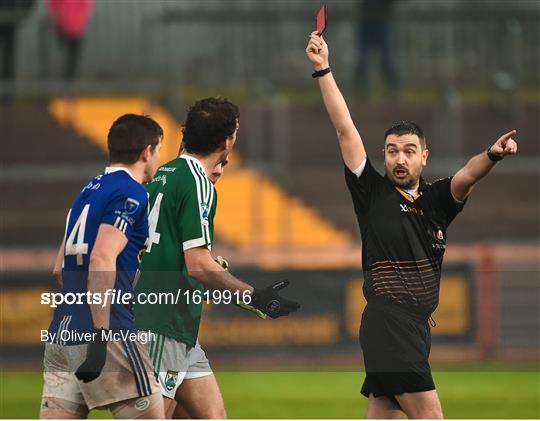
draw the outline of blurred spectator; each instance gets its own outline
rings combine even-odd
[[[399,80],[393,54],[392,41],[391,12],[397,0],[364,0],[358,3],[360,8],[359,51],[358,73],[357,78],[361,95],[367,98],[370,94],[369,68],[370,56],[373,52],[379,53],[382,66],[382,75],[389,95],[393,96],[398,94],[399,86]]]
[[[47,0],[48,11],[54,23],[55,29],[59,40],[65,50],[65,56],[62,76],[69,81],[73,80],[76,72],[80,54],[81,45],[93,11],[93,0]]]
[[[0,0],[0,81],[4,83],[13,82],[15,78],[15,33],[17,26],[21,21],[33,4],[34,0]],[[2,90],[0,93],[0,98],[3,103],[10,103],[13,95],[10,86],[6,91]]]

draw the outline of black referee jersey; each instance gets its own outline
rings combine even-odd
[[[360,335],[366,372],[366,378],[362,387],[362,395],[386,396],[395,401],[395,395],[435,389],[428,360],[431,346],[431,336],[428,318],[438,305],[441,267],[446,245],[446,232],[449,225],[465,204],[453,198],[450,188],[451,177],[428,184],[421,177],[418,194],[414,197],[397,187],[385,176],[377,174],[368,159],[363,172],[359,178],[345,166],[346,181],[350,191],[361,232],[364,281],[363,291],[368,304],[362,316]]]
[[[413,197],[393,184],[388,177],[379,175],[368,160],[359,178],[345,166],[345,176],[352,198],[362,237],[362,253],[364,277],[364,295],[368,303],[362,315],[362,323],[360,329],[360,342],[363,352],[366,375],[361,393],[366,396],[386,396],[397,403],[396,396],[406,393],[422,392],[435,389],[429,361],[431,346],[431,332],[427,320],[438,304],[442,262],[446,244],[446,230],[455,217],[463,208],[464,203],[455,200],[450,190],[451,177],[428,184],[421,177],[417,196]]]
[[[418,195],[413,198],[403,190],[393,185],[390,179],[377,173],[368,159],[362,174],[359,178],[345,166],[346,182],[351,194],[361,233],[364,282],[363,291],[367,302],[378,300],[397,306],[420,317],[428,318],[438,305],[441,266],[446,246],[447,228],[464,206],[464,202],[459,202],[454,199],[450,191],[451,176],[428,185],[421,176]]]

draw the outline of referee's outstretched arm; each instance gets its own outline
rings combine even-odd
[[[462,201],[469,195],[473,188],[474,184],[486,176],[495,165],[499,161],[508,155],[513,155],[517,153],[517,144],[513,137],[517,132],[515,129],[502,136],[490,147],[486,151],[479,154],[470,159],[464,167],[456,173],[451,182],[451,190],[453,197],[457,200]]]
[[[333,125],[336,129],[343,160],[347,166],[351,171],[355,171],[364,161],[366,157],[366,152],[361,138],[353,122],[346,103],[330,71],[328,46],[322,37],[317,36],[317,31],[313,31],[310,36],[306,51],[308,57],[315,69],[314,77],[318,78],[320,88],[326,108]]]

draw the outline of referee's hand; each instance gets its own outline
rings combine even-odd
[[[329,53],[328,46],[324,40],[322,36],[318,36],[316,30],[310,34],[308,44],[305,50],[309,60],[311,61],[313,65],[315,70],[321,70],[325,68],[329,67]]]
[[[275,319],[282,316],[286,316],[293,312],[297,311],[300,307],[299,303],[284,298],[279,295],[278,292],[289,284],[289,280],[284,280],[273,284],[263,289],[255,289],[252,296],[251,306],[261,311],[270,317]]]
[[[86,359],[78,368],[75,373],[77,379],[86,383],[90,382],[98,378],[102,371],[106,361],[107,347],[107,341],[103,340],[102,335],[102,331],[107,331],[102,328],[100,329],[94,329],[94,333],[98,335],[94,335],[95,340],[88,343]]]
[[[517,130],[513,130],[501,136],[491,147],[490,151],[496,155],[503,157],[510,155],[516,155],[518,148],[517,143],[514,139],[515,135],[517,134]]]

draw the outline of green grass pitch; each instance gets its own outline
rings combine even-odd
[[[367,400],[358,393],[364,374],[351,372],[218,372],[217,376],[223,393],[229,417],[234,418],[365,418]],[[540,375],[538,371],[478,371],[456,372],[443,371],[434,374],[446,418],[540,418]],[[40,373],[2,372],[0,376],[0,418],[37,418],[42,384]],[[90,418],[110,418],[107,411],[94,411]]]

